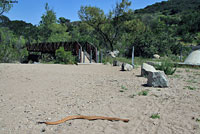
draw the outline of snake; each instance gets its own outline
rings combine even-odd
[[[94,120],[105,120],[114,121],[118,121],[129,122],[129,119],[124,119],[112,117],[97,116],[91,116],[77,115],[71,115],[73,116],[68,116],[60,120],[52,122],[38,122],[38,124],[54,125],[60,124],[65,122],[69,120],[78,119]]]

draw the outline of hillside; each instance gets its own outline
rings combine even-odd
[[[160,3],[156,3],[152,5],[148,6],[143,9],[137,10],[134,12],[139,13],[158,13],[158,12],[162,13],[166,15],[171,15],[184,12],[188,12],[198,10],[200,10],[200,0],[167,0],[169,1],[164,1]]]
[[[146,24],[148,20],[148,24],[151,28],[151,26],[156,17],[158,22],[159,19],[160,21],[165,23],[166,27],[169,31],[170,28],[170,34],[171,34],[183,44],[187,44],[192,45],[190,44],[196,45],[200,44],[200,0],[167,0],[169,1],[165,1],[151,5],[148,6],[143,9],[135,10],[134,13],[137,16]],[[144,18],[148,18],[149,19],[144,19]]]

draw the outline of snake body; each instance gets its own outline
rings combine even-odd
[[[40,124],[44,124],[42,123],[49,125],[55,125],[63,123],[69,120],[77,119],[81,119],[94,120],[99,120],[97,119],[103,120],[116,121],[120,121],[127,122],[130,120],[128,119],[124,119],[112,117],[97,116],[91,116],[77,115],[72,115],[74,116],[69,116],[60,120],[53,122],[37,122]]]

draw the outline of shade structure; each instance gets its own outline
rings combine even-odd
[[[200,49],[198,50],[194,50],[196,51],[191,52],[184,62],[184,64],[195,65],[200,65]]]

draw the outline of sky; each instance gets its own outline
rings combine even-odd
[[[87,5],[99,7],[100,9],[104,10],[105,13],[107,13],[112,9],[114,8],[117,1],[119,2],[122,0],[16,0],[19,2],[15,4],[14,4],[10,11],[7,13],[2,14],[6,16],[11,20],[22,20],[28,23],[31,23],[35,25],[38,25],[41,20],[41,16],[45,13],[45,3],[49,4],[50,9],[53,9],[56,14],[57,19],[60,17],[66,17],[64,18],[69,19],[72,21],[76,21],[80,20],[78,16],[78,10],[79,12],[81,6],[85,6]],[[132,4],[130,8],[135,10],[136,9],[140,9],[146,7],[147,5],[151,5],[157,2],[165,1],[163,0],[131,0]]]

